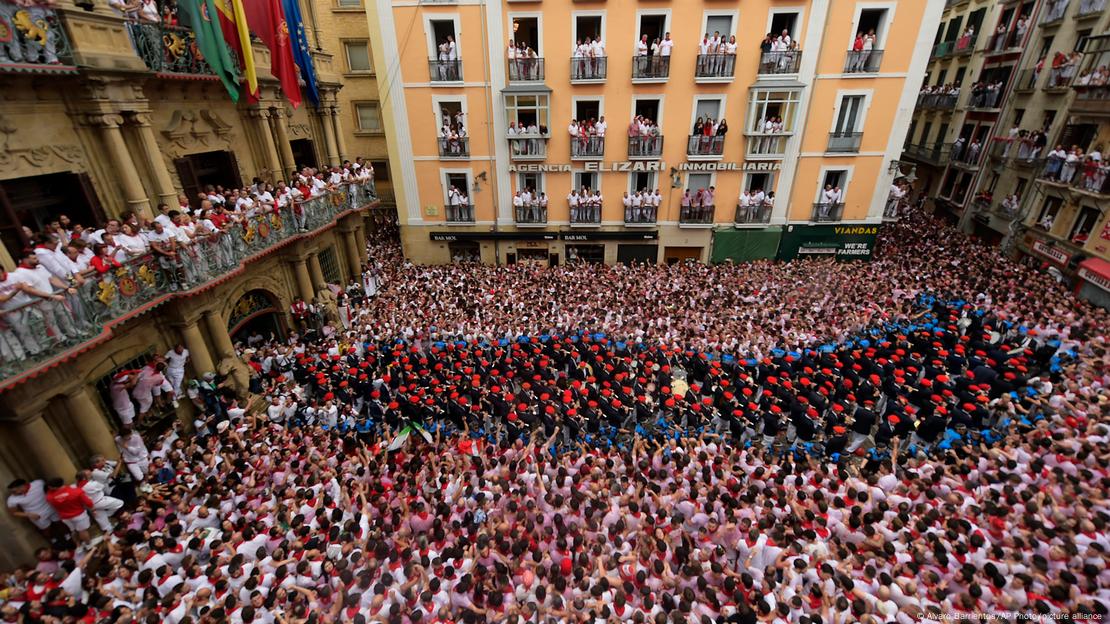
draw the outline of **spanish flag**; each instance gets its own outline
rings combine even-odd
[[[218,11],[221,30],[228,45],[236,52],[242,71],[247,83],[248,95],[257,99],[259,91],[256,71],[254,65],[247,20],[242,0],[214,0]]]

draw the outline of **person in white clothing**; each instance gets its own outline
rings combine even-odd
[[[150,465],[150,454],[140,434],[126,425],[120,429],[120,434],[114,439],[120,452],[121,459],[136,482],[144,481]]]
[[[23,518],[29,521],[40,531],[47,531],[53,523],[59,520],[56,512],[46,499],[45,483],[42,479],[29,481],[18,479],[9,484],[6,502],[9,512],[14,516]]]
[[[124,501],[108,495],[108,485],[91,477],[91,470],[83,470],[77,473],[76,485],[81,488],[93,503],[91,514],[94,520],[101,529],[106,532],[110,531],[112,526],[110,518],[123,507]]]
[[[173,391],[173,402],[175,409],[178,405],[179,399],[182,393],[182,387],[185,374],[185,365],[189,360],[190,354],[183,344],[179,343],[165,354],[166,366],[165,375]]]

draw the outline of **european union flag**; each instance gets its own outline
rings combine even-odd
[[[315,106],[319,105],[319,94],[313,61],[310,51],[298,1],[294,0],[282,0],[282,5],[293,46],[291,51],[294,61],[300,70],[301,76],[305,83],[305,91],[311,103]]]

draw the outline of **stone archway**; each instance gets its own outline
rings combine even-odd
[[[250,335],[257,333],[268,339],[271,332],[279,338],[284,338],[288,329],[278,296],[265,288],[254,288],[243,293],[231,307],[228,313],[227,330],[233,341],[246,341]]]

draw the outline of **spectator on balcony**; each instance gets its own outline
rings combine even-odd
[[[961,136],[956,139],[951,148],[951,158],[959,162],[962,158],[964,149],[966,145],[967,141],[966,137]]]
[[[1101,192],[1102,184],[1105,180],[1105,169],[1102,164],[1101,146],[1096,146],[1092,152],[1088,153],[1082,164],[1080,181],[1083,189],[1094,192]]]
[[[460,189],[452,185],[448,192],[448,217],[450,221],[465,222],[469,222],[473,220],[470,210],[469,200],[465,193]]]
[[[22,284],[22,287],[17,287],[18,293],[7,302],[6,311],[23,306],[18,312],[6,315],[6,321],[13,323],[23,323],[28,329],[36,318],[41,319],[56,342],[64,342],[78,333],[72,322],[73,315],[66,307],[66,298],[77,295],[77,290],[68,283],[51,274],[45,267],[40,266],[38,256],[31,251],[24,254],[18,267],[6,276],[15,284]],[[36,353],[40,350],[35,343],[33,348],[27,348],[29,352]]]
[[[581,221],[582,217],[580,210],[581,197],[579,191],[575,190],[571,190],[567,197],[569,213],[571,222],[574,223]]]
[[[108,0],[108,6],[120,16],[129,21],[138,21],[139,13],[143,4],[142,0]]]
[[[1083,150],[1074,144],[1068,152],[1061,167],[1059,180],[1065,184],[1070,184],[1078,168],[1084,157]]]
[[[161,23],[162,19],[162,14],[155,0],[142,0],[142,4],[139,11],[139,20],[144,23],[155,24]]]
[[[830,219],[840,201],[841,193],[839,187],[831,184],[826,184],[821,196],[818,213],[820,220],[825,220]]]
[[[754,217],[752,207],[752,197],[750,189],[743,189],[740,194],[737,201],[738,215],[738,221],[743,223],[754,222]]]
[[[1015,217],[1020,204],[1020,196],[1016,193],[1012,193],[1004,198],[1001,204],[1002,210],[1009,217]]]
[[[861,31],[857,34],[856,40],[853,43],[853,48],[854,60],[851,71],[856,72],[860,72],[867,71],[869,67],[869,62],[877,37],[873,29],[865,33]]]
[[[968,147],[965,162],[973,165],[978,163],[981,150],[981,143],[978,137],[972,139],[971,143]]]

